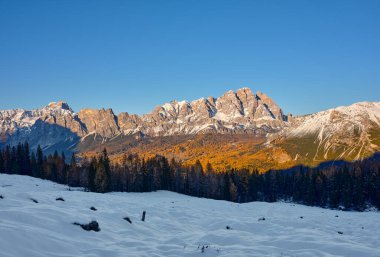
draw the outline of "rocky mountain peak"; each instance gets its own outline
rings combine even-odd
[[[11,135],[21,129],[25,130],[26,135],[23,139],[32,133],[30,129],[38,120],[48,125],[54,125],[54,133],[61,133],[60,128],[77,136],[82,137],[92,134],[106,138],[112,138],[120,134],[134,134],[138,133],[145,136],[184,135],[210,132],[217,133],[252,133],[257,129],[264,127],[266,131],[277,130],[286,125],[281,110],[275,102],[264,94],[260,93],[254,95],[250,88],[245,87],[235,91],[229,90],[219,97],[215,98],[211,96],[207,98],[202,98],[190,102],[186,101],[172,101],[156,107],[152,112],[141,116],[122,113],[116,116],[112,109],[82,109],[76,114],[65,101],[52,102],[43,108],[30,111],[20,110],[0,111],[0,132]],[[48,130],[45,125],[44,130]]]
[[[114,113],[112,109],[108,108],[108,109],[101,108],[103,109],[83,109],[78,113],[78,117],[85,126],[89,134],[90,133],[94,133],[99,135],[103,137],[112,137],[120,133],[119,129],[118,120]]]
[[[295,117],[284,115],[278,104],[267,95],[259,91],[255,94],[250,88],[244,87],[235,91],[229,90],[219,97],[209,97],[191,101],[172,101],[158,106],[151,112],[141,116],[124,112],[117,115],[110,109],[82,109],[76,114],[65,101],[53,102],[42,108],[31,110],[20,109],[0,111],[0,144],[16,144],[27,140],[34,149],[39,144],[48,152],[59,150],[87,149],[92,145],[106,144],[110,141],[113,145],[126,140],[133,145],[140,143],[128,141],[134,139],[138,141],[144,137],[149,138],[140,142],[152,142],[156,140],[161,140],[160,136],[190,136],[210,133],[217,134],[227,134],[219,138],[227,138],[232,135],[248,139],[257,136],[266,138],[268,145],[272,142],[278,143],[277,147],[291,147],[291,158],[295,160],[325,160],[331,158],[338,158],[347,157],[355,159],[365,156],[379,149],[380,109],[380,103],[363,102],[354,104],[350,106],[340,107],[310,115]],[[293,140],[305,140],[309,147],[299,147],[292,142]],[[252,134],[246,137],[242,134]]]
[[[53,109],[58,109],[67,110],[73,112],[73,111],[68,104],[64,101],[59,101],[57,102],[50,102],[47,106],[48,108]]]

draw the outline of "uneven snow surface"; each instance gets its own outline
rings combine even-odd
[[[194,198],[164,191],[149,193],[119,193],[99,194],[76,191],[67,191],[68,187],[33,178],[13,175],[0,175],[0,193],[4,198],[0,200],[0,257],[67,256],[205,256],[349,256],[357,257],[380,256],[380,213],[372,212],[361,213],[336,211],[285,203],[258,203],[238,204],[221,201]],[[72,222],[87,223],[93,220],[98,220],[101,232],[86,232]],[[145,223],[139,220],[144,209],[147,213]],[[127,216],[133,221],[131,225],[122,218]],[[62,197],[65,201],[56,201],[56,197]],[[97,211],[90,210],[91,206],[97,207]],[[30,198],[36,199],[40,203],[34,203]],[[265,220],[259,221],[264,216]]]

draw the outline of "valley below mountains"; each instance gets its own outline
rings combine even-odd
[[[67,155],[75,151],[80,157],[97,155],[105,146],[114,161],[120,161],[125,154],[138,154],[143,157],[150,157],[158,154],[181,161],[185,164],[192,164],[199,160],[205,165],[210,162],[215,169],[223,170],[231,168],[255,168],[261,171],[289,168],[298,165],[314,166],[327,161],[344,160],[348,161],[359,160],[370,156],[380,150],[380,102],[361,102],[308,115],[294,117],[285,113],[269,96],[260,92],[254,93],[248,88],[242,88],[235,92],[229,91],[219,98],[209,97],[191,101],[174,101],[158,106],[149,113],[141,116],[124,112],[116,115],[112,109],[83,109],[76,113],[66,102],[53,102],[44,107],[33,110],[14,109],[0,111],[0,147],[8,144],[14,145],[27,140],[34,151],[40,144],[46,154],[56,151],[64,151]]]

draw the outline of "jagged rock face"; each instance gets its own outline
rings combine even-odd
[[[73,111],[66,103],[62,102],[58,102],[56,103],[52,103],[40,109],[36,109],[31,111],[28,111],[21,109],[0,111],[0,129],[1,133],[5,133],[12,134],[16,130],[20,128],[29,128],[33,126],[38,119],[46,123],[51,124],[55,124],[60,126],[66,128],[75,133],[79,136],[83,136],[87,134],[87,130],[83,125],[77,115]]]
[[[242,105],[243,111],[247,117],[249,117],[250,120],[254,120],[254,116],[259,104],[258,101],[257,97],[255,96],[249,88],[242,88],[244,89],[239,89],[236,94],[237,96],[240,100]]]
[[[257,95],[258,99],[261,100],[262,103],[267,111],[274,117],[281,120],[286,120],[286,116],[285,118],[284,115],[280,107],[270,98],[267,95],[260,92],[258,92]]]
[[[95,134],[105,138],[111,138],[120,134],[128,135],[137,133],[150,136],[185,135],[189,134],[206,133],[253,133],[258,129],[271,132],[287,125],[281,110],[269,97],[260,93],[256,95],[248,88],[243,88],[235,92],[229,91],[219,98],[202,98],[191,102],[183,101],[179,102],[175,101],[156,107],[151,113],[141,116],[122,113],[116,116],[111,109],[83,109],[77,114],[64,102],[51,103],[45,107],[31,111],[19,110],[0,111],[0,135],[3,141],[19,129],[27,131],[38,119],[48,124],[54,124],[68,129],[79,137],[83,137],[89,134]]]
[[[311,164],[315,162],[339,158],[358,159],[380,150],[380,103],[358,103],[351,106],[341,107],[310,115],[295,117],[288,115],[284,115],[282,110],[271,98],[260,92],[255,94],[248,88],[242,88],[235,92],[229,91],[218,98],[211,97],[198,99],[191,102],[183,101],[173,101],[157,107],[151,112],[142,116],[126,113],[121,113],[116,116],[111,109],[83,109],[77,114],[64,102],[51,103],[43,108],[28,111],[20,109],[0,111],[0,146],[7,143],[14,144],[28,140],[33,149],[39,144],[47,151],[60,150],[72,150],[79,149],[85,152],[86,144],[91,144],[92,149],[97,148],[93,144],[106,145],[108,141],[114,145],[124,141],[131,145],[137,145],[135,141],[154,140],[151,138],[161,139],[161,136],[169,136],[175,143],[177,138],[190,136],[201,137],[205,134],[215,134],[222,139],[232,135],[245,138],[245,134],[250,134],[247,138],[259,137],[263,141],[258,158],[262,158],[263,164],[271,155],[274,161],[280,159],[271,152],[281,153],[289,163],[296,163],[303,158],[303,163]],[[236,152],[235,145],[231,145],[231,153],[235,159]],[[204,149],[200,147],[199,154],[203,151],[219,151],[219,149]],[[248,153],[252,148],[247,146],[243,152]],[[124,149],[128,146],[123,145],[119,150]],[[224,142],[219,142],[222,147]],[[253,158],[257,158],[253,155],[249,155]]]
[[[184,101],[179,102],[175,101],[157,107],[150,113],[142,117],[138,124],[130,127],[128,131],[133,131],[137,127],[141,128],[141,132],[149,136],[178,135],[204,133],[253,133],[259,128],[272,132],[281,128],[287,125],[286,121],[287,117],[281,113],[282,111],[275,102],[265,95],[261,94],[262,100],[258,95],[254,95],[249,88],[242,88],[235,92],[229,91],[219,98],[208,97],[207,99],[203,98],[190,102]]]
[[[291,126],[284,131],[285,139],[281,144],[291,141],[302,142],[303,145],[298,144],[293,151],[297,156],[293,158],[302,158],[310,159],[315,162],[327,160],[342,159],[354,160],[364,158],[380,150],[380,103],[365,102],[361,102],[348,106],[339,107],[309,115],[292,118]]]
[[[244,116],[244,112],[242,103],[235,93],[231,90],[227,92],[222,96],[216,100],[216,107],[217,111],[216,115],[220,115],[220,119],[230,118],[234,119],[243,117]]]
[[[50,124],[56,124],[63,127],[68,129],[76,134],[81,137],[87,134],[88,132],[78,116],[68,105],[67,103],[61,101],[56,103],[51,103],[46,107],[41,110],[35,110],[35,115],[39,116],[41,120]]]
[[[127,135],[139,132],[147,136],[158,136],[181,135],[204,133],[254,133],[258,128],[271,132],[287,126],[286,119],[281,110],[270,98],[262,94],[260,96],[253,94],[249,88],[243,88],[235,92],[229,91],[219,98],[202,98],[191,102],[183,101],[179,102],[175,101],[156,107],[151,113],[140,116],[121,113],[118,117],[119,132]],[[89,131],[95,130],[95,127],[86,125],[97,119],[91,118],[90,121],[83,121],[80,111],[79,115]],[[109,137],[112,133],[102,133]]]
[[[118,123],[117,118],[111,109],[102,109],[98,110],[94,109],[82,109],[78,114],[79,118],[86,128],[89,133],[94,133],[98,134],[103,137],[109,138],[119,134],[120,132]]]
[[[28,141],[33,149],[35,149],[39,143],[47,152],[55,150],[64,150],[76,145],[79,140],[79,137],[87,135],[87,130],[78,117],[66,103],[62,102],[58,102],[56,103],[51,103],[43,108],[30,111],[20,109],[12,110],[0,111],[0,131],[1,137],[3,143],[15,144],[19,142]]]
[[[134,114],[130,115],[128,113],[124,112],[122,113],[120,113],[117,118],[119,126],[121,133],[128,135],[129,134],[134,134],[139,132],[139,128],[142,123],[141,118],[137,115]]]

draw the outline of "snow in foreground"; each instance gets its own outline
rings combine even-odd
[[[380,213],[372,212],[361,213],[336,211],[285,203],[258,203],[238,204],[222,201],[195,198],[164,191],[149,193],[116,193],[102,194],[68,191],[66,186],[58,185],[51,182],[23,176],[0,175],[0,193],[4,198],[0,200],[0,257],[19,256],[111,256],[282,256],[380,256],[379,242],[380,238]],[[87,223],[97,219],[101,228],[100,232],[82,230],[79,226],[72,225],[73,222]],[[147,212],[146,222],[140,221],[143,209]],[[132,220],[132,224],[122,219],[127,216]],[[56,201],[56,197],[62,197],[65,201]],[[97,211],[89,210],[91,206],[97,207]],[[34,204],[31,198],[39,202]]]

